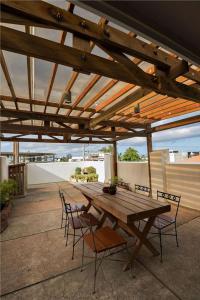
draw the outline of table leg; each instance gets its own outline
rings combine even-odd
[[[119,221],[118,224],[119,226],[123,228],[127,231],[132,235],[136,235],[138,239],[136,243],[136,245],[132,255],[131,256],[130,262],[125,266],[124,270],[127,270],[136,258],[143,244],[151,251],[154,256],[159,255],[159,253],[152,244],[147,238],[147,236],[153,224],[156,217],[150,217],[144,227],[143,231],[140,231],[134,224],[130,224],[128,225]]]

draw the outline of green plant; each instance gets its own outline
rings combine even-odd
[[[88,175],[89,174],[96,174],[96,168],[92,166],[87,167],[85,168]]]
[[[9,179],[10,180],[5,180],[2,182],[0,182],[0,209],[2,210],[4,206],[6,206],[12,198],[14,193],[15,192],[17,188],[17,184],[15,180]]]
[[[133,148],[129,147],[129,149],[128,147],[122,156],[122,161],[137,161],[141,160],[141,158],[138,152],[138,151]]]
[[[116,186],[117,185],[119,180],[117,176],[115,176],[111,178],[111,186]]]
[[[81,168],[80,167],[76,167],[75,172],[76,176],[78,174],[81,174]]]
[[[86,175],[85,174],[87,182],[94,182],[98,181],[98,174],[94,173],[91,173]]]

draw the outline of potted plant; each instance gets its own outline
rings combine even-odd
[[[11,179],[7,180],[2,181],[4,182],[0,182],[0,214],[1,228],[1,232],[5,230],[7,228],[8,224],[8,219],[10,215],[11,211],[11,202],[14,196],[14,192],[16,191],[17,185],[15,181]]]
[[[114,177],[112,177],[110,183],[111,184],[107,187],[103,187],[103,191],[104,193],[108,193],[112,195],[116,194],[117,189],[118,177],[116,176]]]

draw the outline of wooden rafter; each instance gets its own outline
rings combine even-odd
[[[169,69],[169,67],[174,66],[178,61],[178,59],[169,55],[160,49],[155,50],[155,48],[148,44],[136,38],[131,39],[123,32],[111,26],[107,25],[103,28],[99,27],[99,25],[95,23],[73,14],[43,1],[7,1],[3,0],[1,5],[2,13],[2,22],[9,22],[13,24],[17,23],[18,24],[36,26],[42,26],[57,29],[68,31],[77,34],[82,37],[99,43],[104,46],[110,46],[123,51],[124,52],[156,65],[162,69]],[[191,79],[200,82],[200,75],[194,70],[190,69],[186,76]],[[10,18],[8,21],[8,10],[10,14]]]
[[[30,36],[24,33],[8,28],[2,26],[2,49],[36,57],[50,61],[77,68],[83,71],[91,72],[103,76],[105,76],[122,81],[135,84],[134,78],[130,78],[129,73],[124,72],[124,68],[118,63],[87,53],[83,53],[82,51],[75,49],[35,36]],[[173,97],[179,97],[198,102],[200,101],[200,90],[196,88],[179,83],[166,77],[161,76],[158,78],[148,74],[149,81],[150,79],[152,85],[148,86],[148,82],[141,82],[141,86],[146,86],[162,94],[166,94]],[[34,42],[34,48],[31,46]],[[18,42],[20,40],[20,45]],[[56,56],[53,54],[56,53]]]
[[[50,138],[52,139],[32,138],[26,138],[8,137],[0,137],[0,141],[4,141],[21,142],[26,142],[31,143],[29,142],[50,143],[64,143],[86,144],[112,144],[113,142],[114,141],[109,141],[104,139],[102,142],[101,140],[95,141],[91,139],[91,138],[87,140],[74,140],[68,139],[70,140],[59,139],[55,139],[55,136],[54,139]]]
[[[46,112],[47,106],[50,96],[53,86],[57,72],[58,68],[58,64],[56,63],[54,63],[52,70],[52,72],[50,78],[48,87],[46,100],[45,103],[44,113]],[[67,32],[63,31],[61,34],[60,40],[60,44],[63,45],[64,45],[67,34]],[[70,3],[68,3],[68,5],[67,10],[72,13],[73,13],[74,8],[74,4]]]
[[[145,136],[145,133],[135,132],[137,133],[126,132],[114,131],[116,132],[110,131],[93,130],[87,129],[77,129],[56,127],[46,126],[39,126],[25,125],[9,124],[5,124],[1,122],[0,121],[1,131],[3,133],[9,133],[30,134],[34,134],[49,135],[62,136],[65,134],[69,134],[74,136],[97,137],[110,137],[125,136],[130,137],[141,136]]]
[[[178,127],[192,124],[196,123],[200,123],[200,115],[191,117],[185,119],[172,122],[171,122],[167,124],[162,125],[151,128],[151,132],[157,132],[170,129],[173,128],[174,128]]]
[[[28,88],[29,96],[30,104],[30,108],[31,112],[33,110],[32,105],[32,101],[31,103],[32,99],[32,68],[31,57],[29,56],[27,56],[27,66]],[[31,30],[30,26],[25,26],[25,31],[27,34],[31,34]]]
[[[88,93],[92,88],[99,80],[102,77],[99,75],[94,75],[94,77],[89,82],[83,90],[77,97],[74,102],[72,106],[72,109],[68,110],[68,111],[66,114],[68,117],[72,111],[81,101]],[[102,17],[99,21],[98,25],[102,28],[107,24],[107,20],[106,19]],[[93,42],[90,42],[87,47],[87,52],[90,53],[91,53],[95,45]],[[84,49],[83,49],[85,45],[84,39],[83,41],[82,39],[83,44],[81,43],[80,42],[80,38],[78,38],[79,40],[80,46],[76,49],[82,50],[86,50]],[[72,75],[73,77],[73,74]]]
[[[49,114],[47,113],[45,114],[37,112],[22,111],[18,111],[11,109],[1,109],[0,112],[2,117],[13,118],[28,120],[41,120],[51,122],[55,122],[63,126],[63,123],[78,124],[85,124],[85,127],[88,128],[90,120],[86,118],[78,117],[68,116],[53,114]],[[116,127],[123,127],[127,129],[138,128],[145,128],[145,126],[143,126],[138,123],[130,123],[107,120],[108,121],[103,121],[99,123],[99,124],[103,126]]]
[[[12,96],[12,101],[14,101],[16,108],[17,109],[18,109],[18,105],[16,100],[16,96],[12,82],[7,66],[3,53],[2,49],[1,51],[0,49],[0,58],[2,69],[4,73],[8,86],[10,90],[10,92]]]
[[[32,99],[32,104],[44,107],[45,106],[45,102],[41,100]],[[18,97],[16,97],[17,102],[21,103],[30,104],[30,100],[26,98]],[[0,99],[7,102],[12,102],[13,100],[12,96],[0,95]],[[59,106],[59,104],[55,102],[50,102],[49,100],[48,105],[49,107],[53,107],[58,108]],[[66,104],[62,104],[60,108],[69,109],[71,108],[71,106]],[[85,108],[77,106],[75,109],[76,111],[80,111],[83,112]],[[95,110],[93,109],[88,108],[87,110],[86,108],[86,112],[95,112]]]

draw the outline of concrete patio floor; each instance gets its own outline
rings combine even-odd
[[[164,236],[164,261],[161,265],[159,257],[152,257],[144,247],[134,265],[134,279],[130,271],[122,272],[123,262],[105,260],[103,264],[103,271],[100,270],[97,279],[97,293],[92,296],[93,264],[91,260],[87,260],[84,271],[80,273],[81,257],[81,243],[75,248],[75,260],[71,260],[71,246],[65,247],[64,230],[60,229],[61,213],[61,204],[58,195],[58,184],[53,183],[34,186],[30,188],[26,197],[15,200],[9,226],[1,235],[1,298],[6,300],[17,299],[60,299],[149,299],[195,299],[200,299],[200,256],[199,252],[200,240],[200,212],[180,207],[178,222],[178,228],[180,247],[176,248],[175,239],[169,236]],[[65,182],[60,183],[70,199],[72,186]],[[80,192],[76,191],[77,202],[87,202]],[[126,260],[127,256],[125,252],[120,252],[114,257]],[[152,241],[159,250],[158,240],[155,236]],[[132,238],[129,242],[131,251]]]

